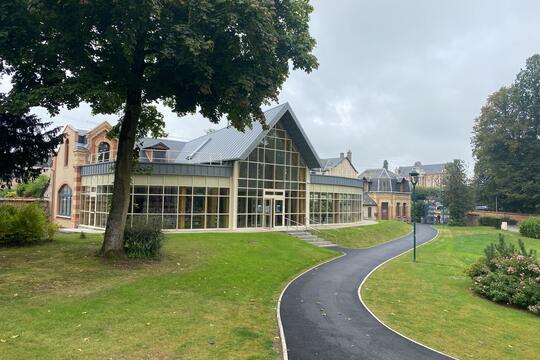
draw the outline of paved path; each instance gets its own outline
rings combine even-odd
[[[331,360],[354,359],[409,359],[413,360],[432,359],[448,359],[448,358],[408,340],[387,329],[374,318],[361,303],[357,294],[358,287],[371,270],[386,260],[412,248],[412,234],[400,239],[368,249],[354,249],[332,248],[346,253],[347,255],[316,268],[300,277],[289,286],[283,295],[280,312],[290,360],[311,360],[318,359]],[[436,231],[428,225],[417,225],[417,239],[419,244],[429,241],[436,235]]]

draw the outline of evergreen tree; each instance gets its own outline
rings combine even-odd
[[[61,143],[63,138],[59,134],[60,128],[49,129],[51,122],[43,122],[37,117],[33,115],[15,115],[7,112],[3,112],[0,103],[0,188],[10,187],[13,181],[24,182],[35,179],[40,175],[42,170],[36,166],[47,162],[53,154],[57,146]]]
[[[444,204],[449,210],[449,226],[462,226],[466,224],[466,213],[472,209],[472,204],[471,191],[466,176],[464,163],[460,160],[455,160],[447,164],[446,163],[443,182],[442,199]]]

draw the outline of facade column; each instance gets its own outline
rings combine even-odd
[[[309,169],[306,169],[306,193],[305,198],[306,196],[305,202],[306,200],[305,207],[305,223],[308,227],[310,224],[310,190],[311,186],[310,179],[310,174],[311,176]]]
[[[230,196],[229,219],[229,226],[232,230],[237,228],[237,218],[236,213],[237,215],[238,197],[238,188],[239,170],[240,166],[239,165],[239,161],[235,161],[233,165],[233,172],[231,180],[232,181],[230,189]]]

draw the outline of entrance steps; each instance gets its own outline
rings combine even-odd
[[[286,232],[290,235],[300,239],[306,241],[306,242],[316,246],[323,247],[337,246],[337,245],[331,242],[321,238],[307,231],[303,230],[295,230]]]

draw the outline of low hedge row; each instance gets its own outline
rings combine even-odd
[[[519,229],[521,235],[532,238],[540,239],[540,219],[536,218],[531,218],[522,222]]]
[[[479,222],[480,226],[491,226],[500,229],[502,222],[507,222],[509,226],[510,225],[517,225],[517,221],[513,219],[507,217],[499,218],[493,217],[489,217],[485,216],[487,217],[480,217]]]

